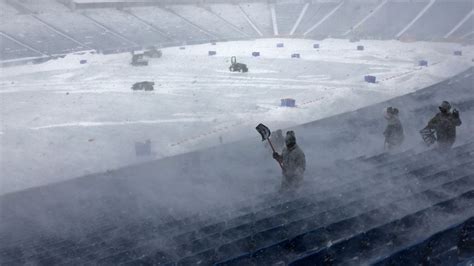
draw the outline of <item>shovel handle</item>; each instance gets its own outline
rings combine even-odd
[[[268,140],[268,144],[269,143],[271,148],[274,154],[276,152],[272,143],[270,139],[271,138],[266,139]],[[281,162],[282,161],[277,160],[277,161],[279,164],[281,169],[283,170],[283,166]]]

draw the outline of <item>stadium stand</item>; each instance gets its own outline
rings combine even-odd
[[[470,219],[442,231],[432,236],[425,240],[404,248],[392,255],[378,261],[373,265],[388,265],[396,263],[410,264],[418,262],[425,264],[429,263],[438,264],[455,264],[459,261],[459,257],[462,258],[472,252],[472,246],[467,246],[473,243],[472,242],[474,227],[474,218],[470,218]]]
[[[209,2],[202,5],[182,4],[177,5],[140,7],[140,3],[131,2],[129,6],[112,2],[96,3],[84,3],[76,5],[50,0],[40,2],[31,0],[17,1],[1,0],[0,6],[3,23],[0,27],[0,32],[23,44],[21,49],[2,48],[3,53],[1,57],[9,60],[29,57],[38,51],[50,55],[56,55],[83,50],[95,49],[106,53],[126,51],[148,45],[164,46],[201,43],[219,40],[234,40],[261,37],[272,37],[277,33],[281,36],[292,36],[319,39],[328,37],[351,38],[419,40],[472,41],[474,34],[472,30],[473,14],[472,2],[468,0],[404,1],[391,0],[383,1],[315,1],[305,4],[300,2],[291,4],[287,1],[277,1],[271,5],[263,1],[248,3],[242,1],[230,4]],[[143,5],[153,4],[144,0]],[[302,16],[303,6],[305,10]]]
[[[32,12],[24,6],[19,2],[15,1],[3,0],[5,1],[1,1],[6,5],[4,6],[9,6],[14,9],[15,9],[18,14],[29,14]]]
[[[359,28],[357,32],[361,38],[367,37],[371,37],[383,39],[392,39],[421,11],[426,4],[425,2],[415,2],[393,1],[389,1],[373,16],[364,22]]]
[[[36,1],[30,0],[25,0],[23,1],[15,1],[16,6],[19,7],[21,6],[21,9],[26,10],[30,13],[38,14],[41,13],[46,13],[53,14],[59,12],[66,12],[70,10],[65,6],[57,1],[51,0]]]
[[[312,27],[324,18],[324,17],[338,6],[338,4],[333,2],[323,2],[317,3],[310,4],[308,9],[302,19],[299,26],[294,33],[297,35],[302,35],[306,33]]]
[[[473,179],[473,175],[466,175],[464,179],[462,178],[455,181],[446,183],[439,187],[434,191],[428,190],[422,193],[413,195],[416,197],[436,199],[441,201],[435,204],[427,203],[428,207],[390,222],[352,236],[347,240],[343,240],[334,244],[328,248],[323,247],[291,262],[289,265],[302,265],[332,263],[337,264],[343,262],[356,264],[362,262],[369,263],[373,263],[373,257],[377,258],[383,252],[393,248],[406,245],[420,237],[420,235],[428,233],[438,232],[439,228],[431,228],[425,231],[421,229],[414,229],[410,230],[411,225],[418,223],[421,224],[430,224],[430,219],[443,220],[449,224],[458,221],[458,219],[453,219],[453,213],[466,211],[473,212],[472,205],[468,203],[474,199],[474,191],[470,190],[456,197],[451,198],[443,195],[443,190],[452,191],[462,191],[461,187],[465,184],[470,186],[474,183],[468,181]],[[388,211],[382,212],[375,210],[375,211],[367,213],[365,217],[354,217],[357,219],[352,221],[352,225],[357,227],[356,222],[363,222],[381,217],[377,215],[391,215],[394,213]],[[403,258],[409,264],[417,264],[426,261],[430,261],[429,255],[425,254],[424,256]],[[338,227],[334,228],[327,227],[328,235],[332,235],[331,233],[341,234]],[[317,243],[318,247],[325,244],[324,239],[325,235],[313,243]],[[395,213],[398,212],[399,205],[396,202],[387,207],[393,208]],[[443,252],[432,254],[438,257]],[[442,260],[440,264],[446,264],[446,260]],[[462,240],[458,237],[457,241]],[[400,263],[401,259],[396,262]],[[344,223],[344,227],[348,225]],[[455,259],[456,263],[459,259]]]
[[[326,20],[317,28],[312,32],[307,35],[310,36],[321,36],[342,37],[344,33],[366,16],[376,7],[376,2],[368,2],[364,4],[360,2],[344,2],[340,8],[331,16]]]
[[[465,263],[474,257],[474,144],[471,139],[474,128],[474,97],[472,93],[474,68],[457,76],[414,93],[361,109],[296,127],[300,145],[305,149],[309,165],[304,188],[296,194],[278,194],[267,184],[276,182],[278,170],[268,154],[247,152],[259,143],[248,140],[187,154],[0,196],[0,265],[51,265],[62,264],[141,265],[172,264],[265,265],[279,263],[295,265],[343,264],[408,265],[427,264],[452,265]],[[92,48],[102,51],[119,51],[152,44],[174,45],[254,37],[270,37],[274,35],[270,7],[265,3],[238,4],[180,5],[168,9],[161,7],[133,7],[121,10],[111,8],[71,10],[57,1],[1,1],[0,56],[1,61],[68,53]],[[339,5],[334,2],[315,2],[310,4],[294,35],[316,38],[331,36],[340,37],[370,13],[377,4],[346,1],[327,20],[321,21]],[[422,146],[416,140],[419,130],[437,110],[437,103],[448,98],[460,111],[463,121],[455,147],[444,155]],[[358,37],[392,39],[427,5],[428,1],[389,1],[350,35]],[[472,1],[438,1],[401,36],[430,40],[441,39],[472,10]],[[380,138],[384,124],[380,111],[388,105],[401,107],[401,116],[407,135],[406,146],[396,153],[380,153],[381,148],[372,144]],[[276,2],[275,7],[279,35],[288,35],[304,5],[291,6]],[[473,40],[472,16],[452,33],[452,38]],[[219,199],[206,194],[208,182],[217,182],[216,187],[228,193],[229,202],[216,203]],[[172,182],[193,188],[190,195],[149,174],[176,177]],[[232,171],[212,170],[215,163],[239,170],[237,177]],[[177,204],[187,211],[169,209],[171,204]],[[239,158],[244,151],[248,156],[245,161]],[[198,10],[199,18],[191,16]],[[238,155],[229,154],[230,149]]]
[[[35,57],[39,57],[42,55],[41,54],[33,51],[9,39],[2,35],[0,35],[0,41],[2,45],[0,47],[1,50],[0,55],[0,60],[11,60],[24,57],[29,58]]]
[[[208,42],[213,38],[205,33],[196,29],[196,27],[190,25],[190,23],[183,19],[170,12],[160,8],[156,7],[144,7],[142,8],[132,8],[131,11],[132,14],[159,29],[166,34],[170,38],[180,43],[186,43],[190,44],[204,42]]]
[[[86,49],[86,47],[80,45],[58,33],[43,23],[39,22],[33,15],[18,15],[7,20],[0,25],[0,31],[5,33],[19,41],[26,44],[43,53],[51,55],[67,53]]]
[[[473,30],[474,20],[474,16],[470,16],[470,18],[461,25],[460,26],[457,30],[454,31],[450,37],[458,39],[462,39],[464,35],[465,36],[474,33]]]
[[[473,6],[472,2],[458,1],[436,1],[427,11],[424,15],[413,24],[411,28],[406,31],[404,35],[411,36],[416,36],[416,38],[426,40],[439,40],[448,32],[466,15],[473,10]]]
[[[474,80],[474,67],[457,76],[424,89],[389,101],[296,127],[300,145],[306,150],[308,160],[307,183],[297,194],[279,194],[261,185],[271,182],[275,165],[271,158],[264,159],[259,152],[247,153],[247,160],[239,160],[240,153],[254,148],[257,142],[246,140],[175,157],[0,196],[1,211],[0,222],[1,233],[0,264],[61,264],[146,265],[151,264],[206,265],[214,263],[221,265],[266,265],[283,262],[293,265],[376,263],[386,265],[404,263],[403,251],[417,253],[411,259],[417,264],[432,258],[443,264],[453,261],[461,263],[474,256],[472,237],[472,218],[474,214],[474,144],[469,134],[474,128],[472,84]],[[408,136],[414,136],[436,110],[436,103],[448,97],[460,111],[464,124],[459,129],[456,147],[444,154],[409,141],[408,146],[396,153],[380,153],[373,143],[382,132],[384,124],[379,111],[388,106],[402,106],[401,115]],[[149,173],[180,178],[172,180],[182,187],[191,182],[194,194],[185,196],[196,203],[203,201],[204,210],[181,213],[171,209],[162,195],[171,189],[177,203],[183,200],[180,190],[169,188],[170,183]],[[215,199],[205,194],[200,185],[212,181],[222,183],[219,189],[230,187],[243,193],[231,203],[216,204]],[[214,172],[216,162],[240,169],[237,177],[227,170]],[[432,242],[446,237],[450,240],[433,248],[426,248]],[[458,232],[463,232],[446,235],[442,232]]]
[[[118,37],[109,31],[81,14],[74,12],[68,12],[64,13],[56,13],[54,17],[48,14],[38,14],[36,17],[40,20],[66,35],[83,44],[90,48],[102,51],[119,50],[123,48],[128,48],[133,47],[133,43]]]
[[[258,37],[259,35],[251,25],[246,18],[245,15],[238,5],[228,4],[211,4],[208,8],[222,19],[230,23],[235,25],[240,31],[244,32],[247,36],[252,37]]]
[[[4,1],[6,0],[2,0],[1,2],[0,0],[0,16],[2,19],[2,20],[7,18],[10,17],[17,15],[19,13],[15,8],[10,5],[9,5]]]
[[[245,37],[245,33],[241,32],[238,28],[231,24],[229,24],[214,14],[203,8],[195,6],[187,5],[173,5],[168,8],[173,11],[177,14],[191,23],[195,25],[203,31],[210,33],[214,40],[230,40],[241,39]]]
[[[303,4],[280,4],[275,6],[279,35],[283,36],[287,36],[291,34],[290,33],[304,6]]]
[[[108,29],[117,33],[138,46],[145,47],[145,46],[154,45],[170,42],[171,40],[165,34],[160,32],[155,28],[149,24],[145,23],[129,13],[113,9],[91,9],[83,11],[85,15]]]
[[[265,3],[244,3],[239,5],[240,7],[247,16],[252,22],[259,30],[264,36],[273,36],[274,34],[270,9],[269,5]]]

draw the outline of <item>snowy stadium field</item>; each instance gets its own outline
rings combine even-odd
[[[2,121],[0,132],[2,150],[0,156],[2,171],[0,194],[60,181],[92,173],[170,156],[250,137],[259,138],[254,128],[257,123],[263,122],[274,129],[296,125],[352,110],[415,91],[460,73],[471,65],[474,52],[472,48],[450,43],[404,43],[396,41],[362,41],[354,44],[346,40],[331,39],[320,41],[289,39],[262,39],[254,41],[245,41],[187,46],[185,50],[174,47],[163,49],[163,58],[150,59],[150,66],[136,67],[130,65],[131,55],[127,53],[111,55],[86,54],[73,54],[41,64],[1,68],[0,84]],[[152,156],[138,158],[135,153],[135,142],[143,142],[147,140],[152,142]],[[248,65],[249,73],[230,73],[228,69],[232,55],[237,56],[237,60]],[[131,91],[132,83],[142,81],[155,81],[155,91]],[[296,98],[297,108],[279,107],[281,98]],[[364,75],[375,75],[379,81],[375,84],[364,83]],[[429,62],[429,67],[418,67],[417,62],[423,58]],[[463,50],[463,56],[453,56],[453,50]],[[289,58],[292,53],[301,53],[301,59]],[[218,55],[210,57],[206,54],[210,50],[216,50]],[[356,45],[365,45],[365,51],[356,51]],[[252,51],[260,51],[261,57],[251,57]],[[276,48],[277,42],[285,42],[285,48]],[[313,49],[313,43],[320,43],[321,49]],[[87,64],[78,64],[81,59],[87,59]]]

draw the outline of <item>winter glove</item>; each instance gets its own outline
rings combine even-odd
[[[459,111],[456,109],[454,109],[452,113],[455,118],[459,118]]]
[[[274,152],[273,155],[273,157],[275,160],[279,160],[280,156],[277,152]]]

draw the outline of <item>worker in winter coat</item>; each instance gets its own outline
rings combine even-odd
[[[443,101],[439,108],[440,112],[435,115],[429,122],[428,125],[421,131],[432,130],[435,134],[439,149],[444,150],[451,148],[454,143],[456,139],[456,127],[462,124],[459,113],[455,108],[451,113],[451,106],[449,102]]]
[[[386,108],[384,116],[387,121],[387,125],[385,130],[383,134],[385,138],[385,149],[392,150],[397,147],[401,145],[404,139],[404,133],[403,128],[398,116],[399,112],[398,108],[391,107]]]
[[[303,180],[306,167],[306,161],[304,152],[300,149],[296,142],[296,138],[293,131],[288,131],[285,138],[285,144],[286,146],[283,150],[281,155],[276,152],[273,153],[273,158],[281,163],[282,167],[283,181],[282,179],[281,190],[285,190],[298,188],[301,184]]]

